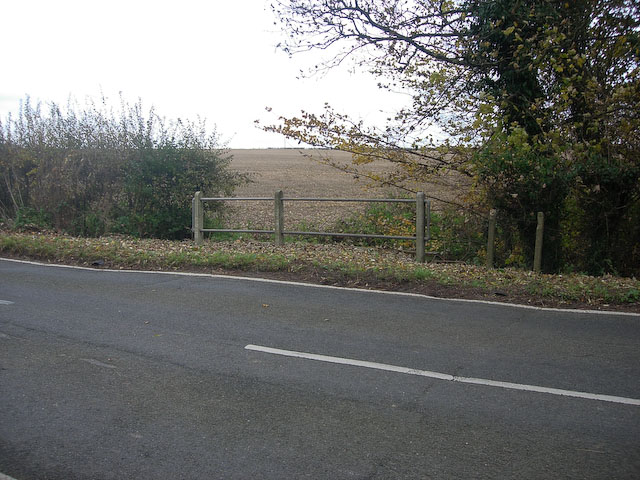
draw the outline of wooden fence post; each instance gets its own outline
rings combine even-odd
[[[194,239],[195,244],[200,246],[203,242],[203,234],[202,230],[203,226],[203,205],[201,200],[202,196],[202,191],[197,191],[192,201],[192,228]]]
[[[544,229],[544,212],[537,212],[537,223],[535,244],[534,261],[534,272],[539,273],[541,272],[542,258],[543,239]]]
[[[419,191],[416,195],[416,262],[424,263],[425,259],[425,194]]]
[[[497,212],[494,208],[490,210],[489,219],[488,232],[487,251],[486,264],[487,268],[493,268],[494,264],[495,246],[495,236],[496,222]]]
[[[284,244],[284,211],[283,192],[284,191],[280,190],[275,193],[274,201],[275,221],[275,244],[279,246]]]
[[[428,243],[431,239],[431,200],[427,200],[426,205],[426,240]]]

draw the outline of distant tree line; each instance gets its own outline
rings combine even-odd
[[[190,236],[191,214],[191,199],[195,191],[200,190],[212,195],[229,195],[242,180],[242,176],[229,170],[230,155],[220,147],[216,132],[209,133],[204,122],[167,121],[157,115],[152,107],[146,114],[140,101],[131,105],[121,98],[119,108],[114,111],[104,98],[98,103],[88,99],[84,106],[70,100],[65,109],[56,103],[34,104],[27,96],[15,116],[9,115],[0,125],[0,218],[21,225],[32,223],[83,236],[97,236],[107,233],[119,233],[145,237],[178,239]]]

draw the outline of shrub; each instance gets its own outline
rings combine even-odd
[[[27,212],[38,212],[53,228],[79,235],[100,235],[107,232],[127,233],[142,237],[183,238],[188,237],[191,220],[191,198],[196,189],[211,194],[229,194],[244,178],[228,170],[230,156],[220,147],[216,132],[208,133],[205,122],[164,121],[151,107],[147,115],[143,111],[141,101],[131,105],[122,99],[118,113],[108,108],[105,98],[99,106],[90,100],[82,107],[71,101],[65,110],[52,102],[45,114],[41,103],[33,105],[28,97],[22,103],[16,119],[10,116],[0,126],[0,217],[19,220]]]
[[[338,222],[334,228],[336,232],[359,234],[397,236],[415,236],[415,203],[370,203],[363,213],[358,213]],[[347,241],[370,245],[391,245],[411,247],[412,241],[376,239],[348,239],[343,241]]]
[[[18,209],[13,223],[14,227],[19,228],[33,226],[41,229],[43,228],[51,228],[51,219],[49,214],[43,210],[38,210],[28,207],[23,207]]]
[[[452,207],[436,212],[431,212],[430,232],[431,238],[427,244],[427,251],[437,252],[438,258],[446,260],[455,260],[479,263],[483,258],[486,241],[486,227],[484,219]],[[335,230],[346,233],[358,233],[395,236],[415,236],[416,207],[414,203],[372,203],[363,213],[355,215],[338,223]],[[415,248],[415,241],[375,239],[358,239],[353,241],[368,245],[392,245],[411,249]]]

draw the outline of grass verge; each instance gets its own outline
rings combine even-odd
[[[409,255],[395,251],[339,244],[288,243],[278,248],[271,243],[245,239],[209,242],[197,247],[193,242],[141,239],[119,236],[96,238],[81,238],[44,232],[21,232],[2,230],[0,234],[0,254],[5,257],[24,258],[58,263],[119,269],[138,269],[239,274],[344,286],[414,292],[443,297],[481,299],[544,306],[640,312],[640,281],[635,279],[578,275],[542,275],[515,269],[491,269],[458,263],[452,264],[440,263],[416,264]]]

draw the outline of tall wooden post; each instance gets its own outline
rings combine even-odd
[[[275,193],[274,201],[275,221],[275,245],[284,245],[284,211],[283,192],[284,191],[280,190]]]
[[[534,272],[539,273],[541,272],[542,258],[543,239],[544,229],[544,212],[537,212],[537,219],[536,238],[535,242],[534,263]]]
[[[489,219],[488,232],[487,251],[486,264],[487,268],[493,268],[494,264],[495,246],[495,235],[497,212],[494,208],[490,210]]]
[[[194,238],[194,242],[198,245],[202,244],[204,239],[202,230],[203,228],[203,214],[202,193],[201,191],[197,191],[192,201],[192,229]]]
[[[416,195],[416,262],[424,263],[425,259],[425,194],[419,191]]]
[[[426,240],[428,243],[431,239],[431,200],[427,200],[426,203]]]

